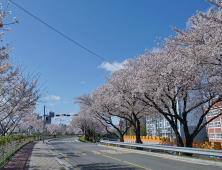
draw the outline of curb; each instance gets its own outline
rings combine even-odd
[[[31,158],[30,159],[29,170],[32,170],[32,166],[33,156],[33,149],[32,151]],[[33,146],[33,148],[34,148],[34,147]]]
[[[45,144],[50,152],[52,153],[53,156],[55,157],[56,160],[59,162],[60,165],[62,165],[66,170],[69,170],[69,168],[50,150],[50,148],[48,147],[48,143],[49,141],[46,142]],[[51,141],[51,140],[50,140]]]

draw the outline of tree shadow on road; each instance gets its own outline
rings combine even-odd
[[[129,165],[121,165],[109,163],[93,163],[91,164],[81,164],[77,165],[77,167],[83,170],[134,170],[139,169],[141,168],[131,167],[127,166]]]

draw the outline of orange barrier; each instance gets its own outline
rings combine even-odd
[[[171,139],[174,141],[170,141],[170,138],[161,137],[157,136],[141,136],[141,139],[144,144],[154,144],[167,145],[176,146],[176,140],[175,138]],[[206,141],[205,143],[205,145],[203,141],[201,141],[197,140],[197,145],[193,139],[192,147],[195,148],[211,149],[218,150],[222,150],[220,142],[214,142],[214,147],[212,147],[211,142]],[[136,137],[134,136],[129,136],[125,135],[124,138],[124,142],[129,143],[135,143],[136,139]],[[183,139],[184,146],[186,146],[186,141],[187,140]]]

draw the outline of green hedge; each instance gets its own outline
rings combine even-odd
[[[85,140],[84,136],[83,136],[78,139],[83,142],[89,143],[89,141],[87,140]]]
[[[1,136],[0,138],[0,142],[1,146],[3,144],[5,144],[12,141],[26,138],[31,137],[36,137],[39,135],[7,135],[5,136]]]

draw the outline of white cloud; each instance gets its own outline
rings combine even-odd
[[[115,70],[116,71],[123,68],[123,64],[127,63],[127,60],[124,60],[124,61],[120,63],[116,62],[111,63],[111,64],[107,62],[103,62],[99,67],[98,65],[98,68],[102,68],[106,70],[106,71],[110,71],[112,74]]]
[[[82,84],[85,84],[87,82],[81,81]]]
[[[56,105],[51,103],[48,105],[52,106]]]
[[[65,101],[64,104],[65,104],[69,103]]]
[[[160,48],[158,47],[153,47],[152,50],[152,52],[156,52],[160,51]]]
[[[51,95],[51,100],[60,100],[61,97],[59,96]]]
[[[48,100],[60,100],[62,98],[59,96],[52,95],[50,96],[46,96],[45,99]]]
[[[68,113],[72,116],[76,114],[77,113],[70,112],[72,113]]]
[[[191,27],[189,26],[192,26],[192,23],[188,20],[186,23],[186,28],[187,30]]]

